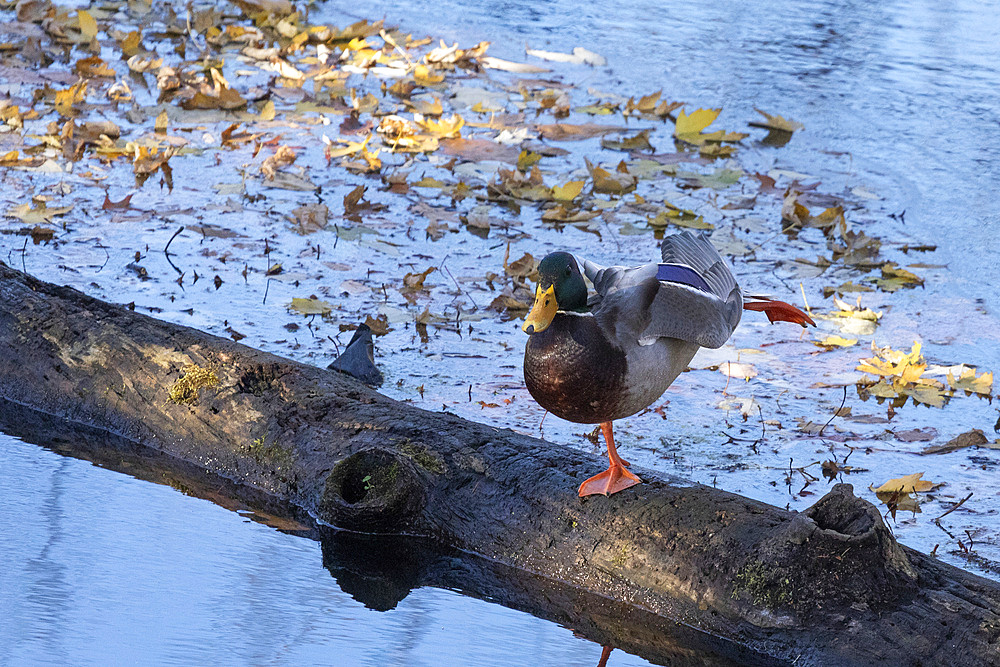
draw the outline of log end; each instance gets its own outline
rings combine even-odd
[[[779,526],[759,543],[736,573],[732,597],[754,604],[762,610],[761,624],[772,625],[785,614],[808,615],[815,613],[834,613],[845,610],[864,611],[891,608],[915,593],[918,574],[905,552],[887,528],[878,509],[870,503],[854,496],[851,484],[839,484],[811,507]]]

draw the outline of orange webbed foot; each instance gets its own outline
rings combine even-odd
[[[579,497],[598,494],[610,495],[642,483],[641,479],[621,465],[612,465],[607,470],[584,481],[579,488]]]

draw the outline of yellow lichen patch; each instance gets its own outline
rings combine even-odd
[[[190,404],[195,401],[201,388],[217,386],[219,381],[214,371],[192,364],[184,367],[184,375],[178,378],[169,392],[169,397],[172,402],[179,404]]]

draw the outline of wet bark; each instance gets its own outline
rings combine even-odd
[[[299,507],[320,523],[355,531],[419,536],[644,609],[796,664],[991,664],[1000,662],[1000,586],[897,544],[874,506],[853,496],[850,485],[839,485],[807,511],[796,513],[647,470],[640,473],[647,483],[609,498],[579,499],[574,491],[582,480],[604,467],[600,458],[536,439],[393,401],[341,374],[293,362],[182,326],[165,323],[31,278],[0,264],[0,396],[43,412],[98,427]]]

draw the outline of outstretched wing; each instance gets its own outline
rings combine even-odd
[[[662,263],[631,268],[621,267],[601,267],[588,260],[580,261],[584,272],[594,285],[601,299],[595,313],[599,320],[615,327],[617,337],[635,336],[639,344],[650,344],[658,338],[675,338],[695,343],[703,347],[717,348],[725,344],[740,321],[743,305],[740,289],[724,260],[708,239],[687,232],[667,236],[662,243]]]

